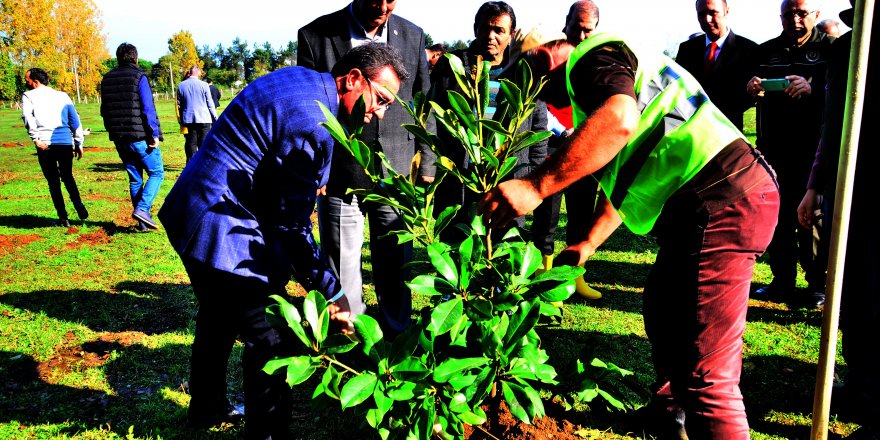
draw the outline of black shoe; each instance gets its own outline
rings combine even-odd
[[[649,438],[683,440],[689,440],[684,426],[685,420],[685,415],[683,410],[679,409],[673,412],[667,411],[649,403],[649,404],[629,413],[625,416],[625,420],[639,429],[652,436]]]
[[[238,424],[242,422],[244,418],[244,410],[243,406],[235,406],[227,401],[225,409],[213,411],[202,411],[195,409],[191,406],[188,412],[188,422],[190,426],[199,429],[204,429],[220,425],[225,423]]]
[[[819,307],[824,306],[825,302],[825,293],[823,292],[814,292],[811,294],[810,303],[815,307]]]
[[[760,288],[754,291],[752,297],[759,299],[783,299],[790,298],[794,292],[794,289],[787,289],[781,288],[776,285],[771,283],[771,284]]]
[[[158,224],[154,220],[150,213],[140,209],[136,209],[132,214],[132,218],[146,224],[146,226],[152,229],[158,229]]]
[[[68,227],[69,228],[71,226],[69,221],[66,219],[59,219],[59,220],[52,223],[52,226]]]
[[[89,213],[84,204],[80,203],[74,206],[77,213],[78,217],[80,220],[84,220],[88,219],[89,215]]]

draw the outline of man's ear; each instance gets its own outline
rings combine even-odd
[[[355,90],[355,83],[363,80],[364,76],[362,72],[359,68],[352,68],[346,76],[345,87],[346,85],[346,90]]]

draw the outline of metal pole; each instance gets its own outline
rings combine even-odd
[[[172,98],[174,97],[173,76],[173,71],[172,64],[169,60],[169,82],[170,80],[169,89],[170,89],[172,94]]]
[[[833,377],[837,344],[840,304],[852,193],[862,116],[864,95],[874,4],[874,0],[856,0],[850,57],[850,66],[847,87],[847,98],[844,115],[840,160],[838,166],[836,197],[833,217],[826,291],[827,295],[823,318],[821,342],[814,398],[811,440],[827,440]]]

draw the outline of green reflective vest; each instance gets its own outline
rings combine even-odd
[[[600,181],[603,191],[620,215],[625,225],[636,234],[645,234],[651,231],[667,199],[692,178],[723,148],[738,138],[745,139],[742,133],[711,102],[697,81],[681,67],[664,55],[650,56],[632,50],[639,61],[635,79],[635,90],[641,117],[637,130],[626,146],[604,168]],[[591,50],[609,43],[626,44],[618,37],[605,33],[591,35],[571,52],[566,68],[567,88],[572,105],[574,126],[578,126],[589,116],[579,105],[573,90],[571,74],[576,62]]]

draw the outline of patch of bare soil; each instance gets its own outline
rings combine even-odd
[[[4,148],[10,148],[23,147],[24,145],[23,143],[19,142],[5,142],[7,143],[3,143],[2,146]]]
[[[545,409],[549,415],[533,420],[533,424],[524,424],[510,413],[508,406],[505,402],[496,400],[490,398],[482,407],[487,414],[487,422],[479,426],[465,426],[465,438],[471,440],[493,440],[497,439],[512,440],[584,440],[577,433],[580,428],[557,414],[563,410],[554,403],[545,401]]]
[[[66,244],[67,248],[70,249],[88,246],[94,246],[109,243],[111,239],[107,231],[102,228],[100,228],[93,233],[82,234],[77,237],[76,241]],[[74,227],[70,227],[68,230],[68,235],[79,231]]]
[[[69,345],[72,341],[76,339],[76,335],[71,332],[66,333],[63,341],[57,345],[55,355],[47,361],[39,363],[37,367],[39,378],[48,383],[55,383],[55,379],[70,373],[82,371],[102,365],[109,360],[112,351],[121,347],[126,347],[142,341],[146,336],[142,332],[130,332],[110,333],[104,334],[94,341],[87,342],[82,345]]]
[[[87,152],[114,152],[118,151],[114,148],[100,147],[84,147],[83,150]]]
[[[42,238],[35,234],[29,234],[27,235],[0,235],[0,255],[12,253],[14,251],[36,241],[42,240]]]

